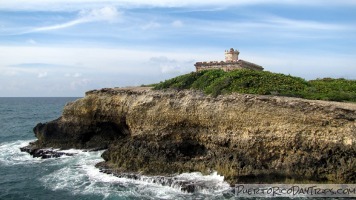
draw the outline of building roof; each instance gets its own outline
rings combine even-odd
[[[224,65],[233,64],[240,65],[242,67],[246,66],[250,66],[256,68],[263,69],[263,67],[259,65],[243,60],[239,59],[241,60],[235,61],[228,61],[230,62],[220,61],[221,62],[217,61],[201,62],[197,62],[193,65],[196,66],[207,66]]]
[[[251,66],[249,67],[255,68],[261,70],[265,69],[261,66],[247,61],[242,60],[238,60],[237,63],[240,63],[242,67],[247,66]]]

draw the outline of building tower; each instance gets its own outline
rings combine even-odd
[[[234,62],[238,61],[238,59],[239,51],[235,50],[232,48],[229,49],[231,50],[225,50],[225,61],[228,62]]]

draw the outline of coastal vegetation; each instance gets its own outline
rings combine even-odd
[[[247,70],[243,69],[226,72],[222,70],[207,70],[198,72],[194,72],[176,77],[153,85],[156,90],[166,89],[170,88],[179,90],[186,89],[191,89],[200,90],[207,94],[210,94],[216,96],[223,94],[229,94],[234,92],[248,94],[273,95],[295,97],[316,100],[341,101],[356,102],[356,80],[326,78],[306,81],[306,80],[299,77],[265,71],[261,71]]]

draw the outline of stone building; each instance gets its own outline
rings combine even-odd
[[[238,69],[248,69],[262,71],[264,68],[256,64],[239,59],[238,60],[239,51],[235,50],[232,47],[230,50],[226,50],[225,53],[225,61],[219,61],[197,62],[193,65],[196,67],[196,71],[198,72],[203,70],[220,69],[224,70],[225,71],[230,71]]]

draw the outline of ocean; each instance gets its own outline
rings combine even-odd
[[[32,130],[37,123],[50,121],[59,117],[66,103],[78,99],[76,98],[0,98],[0,199],[32,200],[79,199],[93,200],[100,199],[173,199],[220,199],[233,198],[230,193],[225,192],[229,189],[229,185],[223,181],[223,177],[215,173],[210,175],[204,176],[199,173],[188,173],[177,175],[178,179],[203,181],[212,186],[207,189],[203,189],[194,193],[188,193],[180,191],[179,184],[175,187],[163,186],[155,183],[151,180],[136,180],[116,177],[102,173],[94,165],[104,159],[100,158],[103,151],[91,152],[87,152],[73,149],[68,151],[76,154],[73,156],[65,156],[58,158],[43,159],[37,158],[32,158],[28,153],[20,152],[19,148],[27,145],[36,139]]]
[[[207,199],[211,200],[220,199],[242,199],[236,197],[231,187],[224,181],[224,177],[214,173],[204,176],[199,173],[186,173],[175,175],[176,180],[191,181],[202,183],[207,187],[199,189],[193,193],[182,192],[178,183],[177,185],[165,186],[155,183],[153,178],[145,177],[138,180],[117,177],[99,172],[99,169],[95,168],[95,164],[104,160],[100,157],[103,151],[92,152],[88,152],[76,149],[66,150],[66,152],[76,153],[74,156],[63,156],[59,158],[42,159],[31,157],[28,153],[21,152],[19,148],[27,145],[36,139],[32,130],[35,125],[40,122],[46,122],[58,118],[61,114],[62,110],[66,103],[78,99],[76,98],[0,98],[0,200],[14,199],[19,200],[60,200],[73,199],[98,200],[102,199],[109,200],[113,199],[117,200],[146,199]],[[262,198],[246,198],[249,199],[264,199]],[[275,198],[279,200],[288,198]],[[295,197],[291,199],[300,199]]]

